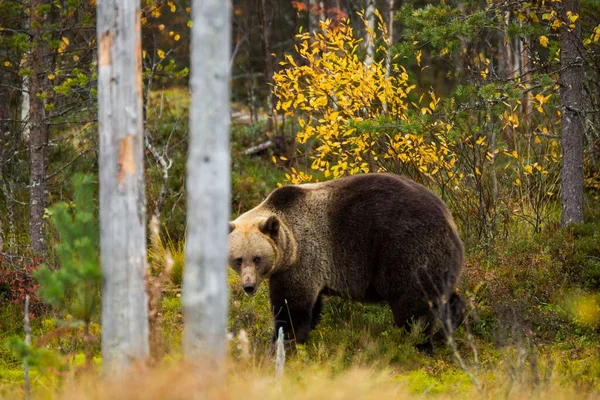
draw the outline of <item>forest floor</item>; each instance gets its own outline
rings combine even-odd
[[[150,249],[150,264],[159,268],[168,250],[175,261],[171,278],[163,288],[152,367],[139,369],[124,381],[105,382],[100,379],[101,355],[99,341],[101,329],[97,320],[92,325],[94,358],[92,370],[84,370],[82,328],[58,329],[69,316],[59,316],[40,304],[33,309],[32,336],[53,354],[37,362],[30,372],[34,398],[110,399],[121,398],[160,399],[190,398],[190,393],[199,391],[210,398],[245,399],[311,399],[315,398],[358,399],[405,398],[431,396],[438,398],[600,398],[600,205],[591,202],[586,223],[566,230],[557,229],[551,224],[536,235],[526,226],[515,222],[504,237],[486,245],[470,245],[467,250],[465,267],[459,289],[468,304],[468,320],[456,333],[453,346],[438,342],[433,357],[420,353],[415,346],[422,338],[418,333],[408,333],[395,326],[389,308],[382,305],[366,305],[330,298],[325,301],[323,317],[307,344],[288,356],[283,379],[276,379],[273,359],[269,355],[272,326],[266,284],[251,298],[245,296],[234,273],[230,271],[230,343],[226,385],[213,384],[209,372],[195,373],[181,362],[181,334],[183,321],[180,292],[183,257],[182,232],[177,231],[184,215],[171,215],[163,221],[166,233],[157,248]],[[234,215],[252,207],[285,179],[285,170],[273,163],[270,152],[244,157],[241,150],[264,141],[263,124],[245,124],[246,120],[232,128],[233,168],[232,210]],[[7,346],[0,348],[0,398],[20,398],[23,394],[23,370],[21,361]],[[13,336],[23,336],[22,304],[3,304],[0,310],[0,342],[6,343]],[[173,124],[186,112],[187,102],[181,91],[173,90],[165,94],[173,112],[160,114],[163,118],[153,134],[173,135]],[[182,207],[175,202],[165,207],[183,214]],[[187,125],[182,123],[175,134],[184,137]],[[150,201],[159,190],[149,184]]]

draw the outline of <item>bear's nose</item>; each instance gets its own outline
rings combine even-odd
[[[245,284],[244,283],[243,288],[246,293],[246,294],[250,294],[254,292],[255,288],[255,285],[253,284]]]

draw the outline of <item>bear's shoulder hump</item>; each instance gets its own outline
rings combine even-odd
[[[271,208],[279,210],[285,210],[290,208],[299,202],[305,195],[305,190],[298,186],[291,185],[289,186],[283,186],[276,189],[269,195],[266,201],[266,205]]]

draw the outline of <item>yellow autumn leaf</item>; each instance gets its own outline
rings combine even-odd
[[[193,24],[194,23],[190,20],[188,20],[186,24],[188,28],[192,28]]]
[[[159,49],[158,48],[157,53],[160,59],[163,59],[165,56],[165,52],[163,50]]]
[[[179,41],[181,37],[180,34],[176,34],[174,37],[175,42],[176,41]]]
[[[7,68],[8,67],[12,64],[8,61],[5,61],[4,64]]]
[[[160,24],[158,28],[159,28],[159,31],[163,31],[165,29],[165,25],[164,24]]]
[[[540,36],[539,41],[542,46],[546,48],[547,46],[548,48],[549,39],[545,36],[541,35],[543,36]]]
[[[575,13],[568,12],[569,16],[569,19],[571,23],[574,23],[579,17],[579,15],[577,14],[573,14]]]
[[[51,73],[52,74],[48,74],[48,76],[47,76],[49,80],[52,80],[56,78],[56,77],[55,75]]]

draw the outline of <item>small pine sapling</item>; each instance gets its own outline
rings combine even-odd
[[[58,258],[59,268],[51,269],[43,265],[35,274],[40,284],[39,292],[41,299],[54,307],[59,313],[73,316],[73,326],[83,325],[84,335],[84,347],[86,367],[90,367],[92,359],[91,344],[92,339],[89,328],[92,318],[100,310],[100,291],[102,278],[98,255],[99,233],[98,223],[95,216],[96,212],[93,178],[85,175],[79,174],[73,178],[75,206],[61,201],[50,208],[51,220],[60,235],[60,240],[55,250]]]

